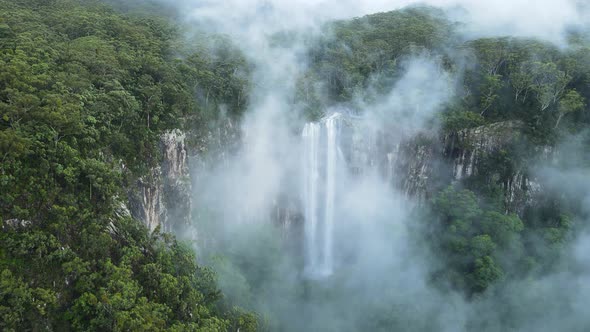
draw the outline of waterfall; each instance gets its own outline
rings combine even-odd
[[[334,260],[333,248],[336,190],[338,155],[339,125],[340,113],[335,113],[318,123],[306,123],[302,135],[304,147],[303,164],[303,177],[302,194],[305,217],[304,231],[305,241],[305,272],[312,276],[327,276],[333,273]]]
[[[326,273],[331,273],[333,265],[333,239],[334,217],[335,183],[336,172],[337,140],[336,115],[333,116],[327,119],[326,124],[327,137],[326,158],[326,167],[325,212],[324,250],[324,267]]]
[[[315,123],[306,123],[303,133],[304,145],[304,191],[305,223],[306,266],[311,268],[317,266],[316,232],[317,224],[317,204],[319,172],[318,161],[318,153],[320,126]]]

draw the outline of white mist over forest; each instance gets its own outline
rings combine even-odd
[[[590,5],[588,0],[373,0],[0,0],[0,331],[161,331],[288,332],[311,331],[476,331],[590,331],[590,52]]]
[[[565,251],[571,253],[552,271],[539,278],[513,280],[474,296],[466,296],[448,285],[433,282],[432,273],[444,264],[428,244],[428,220],[433,217],[421,208],[423,201],[391,183],[402,182],[393,164],[404,155],[389,152],[385,161],[378,159],[378,141],[387,133],[388,144],[399,147],[405,140],[424,133],[433,135],[440,130],[438,114],[462,92],[462,73],[476,64],[466,53],[448,52],[459,66],[449,70],[441,56],[424,51],[413,52],[398,61],[400,70],[386,93],[376,93],[373,85],[355,92],[353,106],[335,103],[310,118],[295,98],[297,77],[309,68],[310,39],[333,38],[325,23],[424,4],[442,8],[465,40],[501,36],[535,38],[568,49],[567,32],[588,29],[590,8],[581,1],[425,1],[238,1],[222,1],[178,1],[185,22],[196,30],[224,34],[244,53],[253,66],[249,106],[239,124],[240,142],[237,150],[218,152],[224,156],[194,170],[193,194],[197,213],[194,223],[200,256],[218,272],[221,289],[236,303],[260,313],[269,331],[368,331],[380,324],[390,330],[435,331],[582,331],[590,322],[585,314],[590,293],[590,266],[585,254],[589,245],[587,233],[581,230]],[[590,177],[586,171],[547,161],[537,167],[537,177],[554,192],[583,198],[587,208],[590,197]],[[289,222],[300,225],[291,229],[275,221],[284,203],[292,215]],[[562,145],[563,154],[575,154],[579,147]]]

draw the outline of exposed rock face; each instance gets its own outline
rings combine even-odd
[[[141,177],[137,182],[137,193],[130,194],[130,209],[134,217],[145,223],[148,228],[152,231],[157,227],[162,224],[162,220],[165,219],[166,213],[164,205],[161,196],[163,191],[162,186],[161,171],[159,167],[156,169],[152,170],[150,176]]]
[[[448,166],[444,164],[441,157],[442,151],[440,142],[437,137],[430,137],[426,135],[421,135],[408,140],[404,141],[398,145],[398,150],[388,153],[388,160],[393,159],[393,162],[389,161],[390,165],[391,173],[398,175],[393,178],[395,185],[408,196],[417,198],[418,202],[423,202],[431,197],[431,195],[438,184],[444,178],[446,181],[448,170]]]
[[[541,187],[539,183],[529,172],[529,164],[525,162],[526,158],[502,161],[504,151],[513,149],[524,141],[523,133],[524,123],[517,121],[506,121],[470,129],[463,130],[443,138],[445,148],[444,156],[452,162],[452,175],[455,180],[464,180],[474,177],[485,177],[485,181],[499,185],[504,193],[504,205],[507,212],[522,213],[526,206],[532,204]],[[536,151],[533,159],[547,159],[552,151],[546,148],[541,151]],[[495,169],[484,169],[494,162]]]
[[[158,226],[165,231],[171,231],[184,225],[189,224],[191,216],[191,187],[185,134],[179,130],[173,130],[164,134],[161,138],[162,161],[160,166],[152,169],[149,175],[138,179],[136,187],[130,191],[129,197],[131,214],[136,218],[144,222],[152,232]]]
[[[442,137],[432,133],[421,133],[409,138],[394,137],[389,133],[368,131],[357,124],[354,119],[347,119],[343,127],[341,147],[349,169],[353,174],[372,169],[378,170],[383,177],[407,195],[416,198],[420,202],[430,199],[436,191],[454,181],[468,181],[474,178],[491,176],[486,180],[502,186],[506,211],[520,213],[529,205],[534,203],[535,195],[542,189],[538,181],[529,174],[527,165],[512,164],[509,168],[490,173],[487,168],[490,159],[522,141],[523,124],[514,120],[459,131]],[[233,145],[239,144],[238,126],[232,121],[227,120],[208,133],[190,158],[186,142],[186,135],[178,129],[168,132],[161,137],[162,164],[153,169],[149,175],[139,179],[135,190],[131,190],[130,199],[131,214],[143,222],[152,230],[159,226],[166,231],[180,230],[191,223],[191,171],[194,182],[198,184],[200,175],[207,165],[227,162],[225,154],[230,153]],[[283,226],[287,238],[301,220],[300,206],[290,199],[280,198],[273,213],[279,224]],[[549,158],[551,149],[544,149],[536,154],[543,158]],[[195,166],[189,171],[189,161]]]
[[[453,178],[460,180],[478,174],[478,169],[481,165],[485,157],[506,148],[511,144],[515,143],[520,137],[523,125],[520,121],[506,121],[492,124],[471,129],[466,129],[449,135],[443,139],[445,150],[445,155],[449,157],[453,162]]]
[[[438,189],[453,182],[476,180],[500,186],[504,194],[504,206],[507,212],[522,213],[526,207],[534,203],[536,197],[542,190],[540,183],[529,171],[532,161],[548,160],[553,152],[549,147],[535,149],[534,153],[525,157],[520,156],[511,160],[503,160],[506,152],[515,149],[524,142],[523,123],[516,121],[507,121],[460,131],[441,137],[424,134],[404,141],[395,148],[386,151],[390,169],[398,175],[394,184],[408,195],[415,197],[420,201],[430,198]]]
[[[507,121],[459,131],[442,137],[433,133],[423,132],[410,137],[397,136],[384,132],[371,132],[354,124],[355,120],[351,119],[352,125],[342,126],[349,133],[343,135],[342,149],[350,169],[354,174],[370,168],[377,168],[383,177],[408,196],[415,197],[420,203],[428,199],[441,188],[453,182],[478,180],[501,187],[504,193],[504,205],[507,212],[522,213],[526,207],[534,202],[536,196],[541,190],[540,184],[529,172],[529,165],[523,160],[503,160],[504,153],[515,148],[524,141],[523,129],[524,123],[516,121]],[[545,148],[534,153],[534,158],[547,159],[551,153],[550,149]]]
[[[164,154],[162,164],[163,192],[164,194],[163,201],[167,212],[166,217],[163,221],[166,230],[170,230],[181,225],[188,225],[191,220],[191,183],[188,159],[187,155],[188,151],[186,144],[186,135],[179,130],[174,130],[163,135],[161,142]]]

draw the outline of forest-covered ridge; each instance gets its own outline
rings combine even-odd
[[[199,264],[203,261],[189,246],[160,231],[151,232],[125,210],[127,189],[160,163],[159,140],[164,132],[177,128],[189,130],[192,148],[202,151],[211,127],[219,116],[239,117],[248,107],[252,65],[227,37],[197,34],[188,39],[186,27],[172,22],[177,14],[173,9],[146,1],[129,2],[80,0],[0,0],[0,274],[0,328],[10,331],[30,330],[249,331],[260,329],[258,316],[224,299],[212,270]],[[452,99],[437,116],[442,135],[505,122],[519,123],[518,141],[485,157],[485,165],[476,176],[440,189],[426,204],[428,208],[415,219],[428,221],[426,239],[443,264],[433,271],[430,282],[443,288],[449,286],[470,300],[506,286],[510,281],[541,277],[558,266],[566,248],[588,218],[579,197],[549,191],[520,215],[507,210],[502,201],[503,186],[518,168],[536,158],[540,150],[556,150],[562,142],[574,140],[580,144],[561,157],[564,167],[590,168],[588,129],[590,125],[590,42],[582,35],[572,35],[567,49],[537,40],[496,36],[465,41],[457,24],[446,19],[442,11],[428,7],[413,8],[327,23],[323,35],[310,41],[308,69],[297,78],[294,107],[301,104],[310,118],[319,118],[331,105],[346,105],[353,109],[386,95],[404,73],[406,60],[417,55],[436,59],[442,69],[461,77]],[[255,301],[268,285],[260,272],[268,268],[239,251],[232,258],[252,273],[248,299]],[[365,328],[386,331],[391,318],[385,308],[378,308]]]
[[[415,6],[395,11],[375,14],[349,20],[330,22],[324,27],[326,34],[310,45],[310,68],[299,77],[297,94],[306,111],[313,116],[320,116],[329,105],[343,104],[362,113],[362,107],[388,94],[406,71],[407,61],[413,57],[427,57],[436,60],[442,70],[460,78],[457,82],[449,81],[454,95],[436,116],[434,130],[444,137],[473,129],[481,130],[493,124],[498,128],[515,126],[516,130],[510,130],[511,142],[486,154],[476,175],[440,189],[429,203],[431,216],[419,218],[429,220],[428,227],[433,232],[427,239],[445,264],[443,268],[433,274],[433,278],[472,295],[484,292],[493,285],[501,287],[512,280],[541,275],[552,269],[560,260],[562,251],[583,227],[588,214],[579,198],[563,192],[544,190],[517,216],[503,202],[507,196],[515,194],[507,190],[518,171],[533,179],[534,166],[543,167],[548,159],[555,160],[552,167],[582,169],[590,168],[590,41],[583,32],[570,32],[566,48],[536,39],[509,37],[492,37],[466,39],[461,32],[461,24],[448,19],[442,10],[426,6]],[[571,142],[569,149],[562,149],[562,144]],[[383,119],[394,123],[404,119]],[[423,91],[424,98],[428,98],[429,91]]]
[[[457,95],[443,113],[442,127],[452,131],[505,120],[520,120],[525,122],[534,136],[539,139],[538,143],[555,143],[555,130],[567,119],[565,126],[577,133],[588,124],[590,116],[585,110],[590,94],[588,87],[590,68],[587,55],[590,43],[583,33],[570,33],[568,47],[559,47],[541,40],[511,37],[490,37],[466,40],[460,29],[462,25],[447,18],[442,10],[430,7],[416,6],[397,11],[375,14],[350,20],[338,21],[326,25],[324,29],[327,33],[312,44],[309,53],[311,64],[309,70],[300,77],[298,95],[313,115],[333,102],[358,104],[359,99],[364,101],[374,99],[380,94],[387,93],[404,71],[405,59],[423,54],[439,59],[442,68],[463,76],[460,84],[456,87]],[[318,82],[322,81],[322,90],[314,89]]]
[[[197,264],[198,260],[191,248],[158,231],[150,234],[145,226],[131,217],[126,209],[126,188],[159,162],[159,138],[166,130],[205,123],[220,102],[228,104],[237,114],[245,102],[246,80],[233,74],[244,61],[221,39],[216,55],[183,44],[179,28],[162,15],[131,12],[125,15],[98,1],[0,1],[0,219],[2,226],[0,237],[0,329],[7,331],[65,331],[69,330],[124,331],[194,331],[255,330],[256,317],[223,301],[212,271]]]

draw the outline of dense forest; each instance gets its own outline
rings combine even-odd
[[[254,331],[339,330],[346,331],[441,330],[436,321],[416,317],[437,314],[429,305],[404,305],[385,276],[372,276],[373,268],[344,270],[331,285],[313,280],[295,281],[285,290],[286,275],[293,276],[298,260],[281,240],[280,230],[244,225],[228,231],[215,220],[199,230],[202,242],[223,233],[227,238],[195,252],[195,246],[157,228],[153,233],[127,209],[129,189],[161,162],[160,137],[169,130],[180,128],[189,133],[189,149],[206,156],[212,129],[222,117],[239,122],[252,104],[250,92],[258,86],[252,73],[259,71],[230,36],[197,30],[182,23],[174,6],[151,1],[45,0],[0,0],[0,330],[15,331]],[[436,263],[426,267],[429,286],[452,298],[456,296],[482,310],[503,304],[494,316],[474,314],[460,327],[468,331],[525,330],[526,308],[511,295],[566,267],[577,272],[585,269],[568,261],[569,247],[584,230],[590,214],[584,192],[547,188],[524,206],[510,206],[506,197],[516,171],[532,177],[529,165],[547,163],[564,172],[575,172],[588,181],[590,165],[590,36],[571,30],[565,46],[534,39],[511,37],[466,38],[461,32],[461,24],[448,19],[443,10],[420,6],[322,24],[321,33],[304,37],[306,66],[298,73],[289,105],[308,121],[322,119],[335,104],[358,115],[397,86],[411,58],[431,58],[445,72],[460,79],[448,83],[452,96],[428,123],[427,129],[446,139],[493,125],[506,126],[513,138],[501,148],[485,155],[475,174],[458,181],[438,180],[419,209],[411,211],[410,241],[423,244]],[[371,285],[371,292],[351,281],[357,279]],[[269,36],[273,41],[289,39],[289,35]],[[355,324],[330,321],[349,317]],[[333,312],[319,309],[338,303]],[[580,325],[574,321],[567,330],[575,331]],[[430,135],[421,144],[432,144]]]
[[[308,72],[299,79],[297,94],[310,115],[318,114],[330,104],[343,103],[354,109],[390,90],[404,71],[404,59],[423,54],[437,58],[446,70],[462,73],[456,94],[438,116],[442,135],[448,135],[459,131],[501,122],[516,124],[519,136],[502,149],[488,155],[477,175],[451,187],[442,187],[430,202],[433,218],[438,220],[430,240],[446,263],[444,269],[434,274],[469,294],[483,292],[492,284],[510,274],[524,275],[548,269],[575,230],[573,221],[585,218],[583,203],[563,193],[549,193],[518,216],[504,204],[502,186],[525,163],[540,163],[541,150],[569,141],[579,145],[573,150],[561,152],[560,163],[570,163],[569,167],[589,167],[590,146],[588,101],[590,97],[590,43],[585,35],[571,33],[567,50],[539,40],[508,37],[463,40],[456,24],[446,19],[442,11],[429,7],[414,7],[398,11],[371,15],[353,20],[331,23],[325,28],[331,33],[319,40],[310,51],[312,62]],[[322,78],[321,89],[314,89],[318,84],[318,78]],[[393,122],[400,119],[386,119]]]
[[[147,228],[131,217],[124,207],[125,187],[157,162],[158,137],[167,129],[202,123],[210,115],[207,103],[233,102],[238,113],[246,81],[231,74],[241,60],[234,56],[229,46],[214,57],[208,52],[183,46],[178,29],[163,15],[136,13],[124,14],[96,1],[7,1],[0,1],[0,156],[0,219],[2,226],[0,237],[0,329],[5,331],[78,330],[109,331],[191,331],[254,330],[256,325],[254,316],[223,302],[211,270],[199,265],[191,248],[160,232],[148,233]],[[204,94],[202,103],[193,98],[197,92]]]

